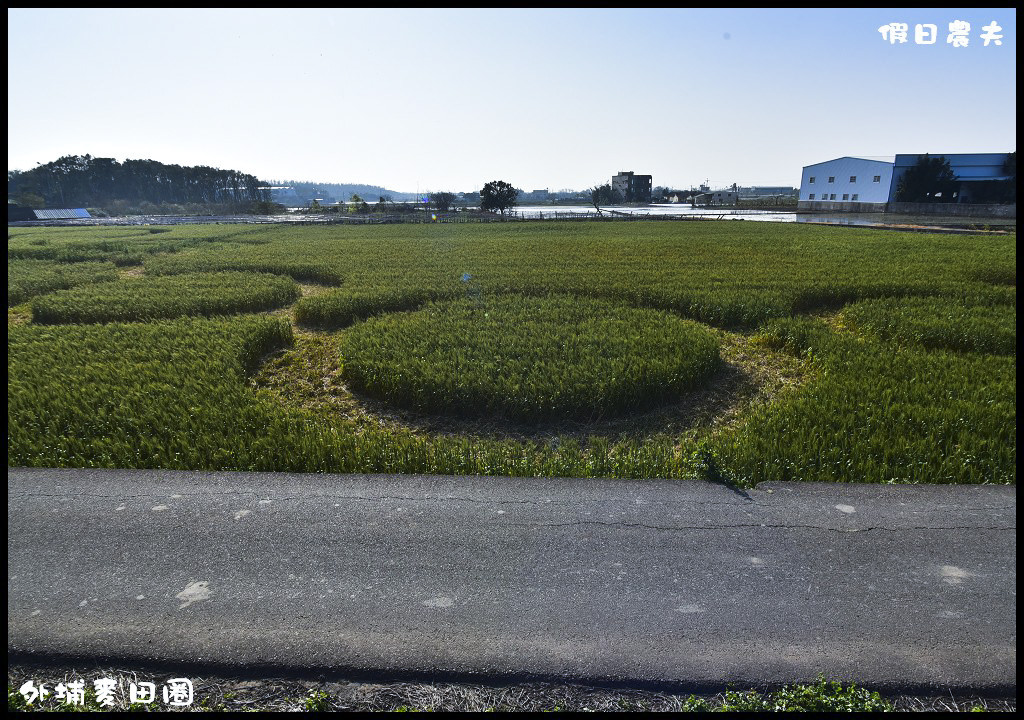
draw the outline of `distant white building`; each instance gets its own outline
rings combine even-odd
[[[895,157],[869,157],[848,156],[803,167],[798,203],[798,209],[813,210],[829,210],[877,212],[884,211],[889,200],[893,176]]]
[[[698,194],[691,197],[691,204],[705,206],[732,206],[736,205],[739,198],[738,192],[729,190],[719,190]]]

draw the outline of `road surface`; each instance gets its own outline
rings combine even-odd
[[[92,470],[8,469],[8,644],[11,661],[77,661],[201,670],[498,681],[542,680],[699,691],[736,687],[768,687],[825,676],[891,692],[924,692],[938,689],[1016,695],[1016,487],[887,486],[766,483],[748,491],[691,481]]]

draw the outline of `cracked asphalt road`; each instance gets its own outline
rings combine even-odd
[[[567,681],[640,687],[717,690],[728,684],[765,687],[826,676],[894,692],[917,692],[940,688],[1007,695],[1016,692],[1016,488],[1000,486],[888,486],[767,483],[747,492],[690,481],[88,470],[8,469],[8,647],[11,658],[232,671],[409,678]]]

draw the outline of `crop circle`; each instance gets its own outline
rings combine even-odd
[[[428,413],[445,413],[471,417],[492,416],[518,421],[593,420],[666,403],[698,385],[720,365],[718,339],[708,328],[670,313],[588,298],[560,296],[538,297],[502,296],[434,302],[417,311],[374,317],[345,331],[341,343],[342,375],[351,388],[401,408]]]

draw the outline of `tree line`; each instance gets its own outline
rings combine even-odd
[[[69,155],[26,171],[8,170],[8,188],[9,200],[32,207],[104,207],[117,202],[166,204],[187,203],[243,206],[271,202],[271,194],[267,184],[250,174],[204,166],[169,165],[152,160],[125,160],[122,164],[111,158],[95,158],[87,154],[83,156]]]

